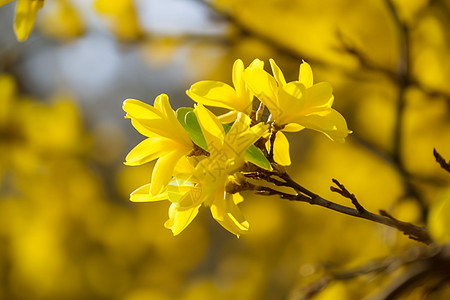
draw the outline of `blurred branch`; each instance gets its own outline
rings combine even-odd
[[[447,163],[443,157],[438,153],[436,149],[433,149],[433,153],[437,162],[438,162],[441,167],[442,168],[448,172],[450,172],[450,161]]]
[[[274,171],[269,171],[261,169],[255,172],[244,173],[244,176],[250,178],[264,180],[277,186],[281,186],[288,187],[294,190],[297,194],[290,194],[265,186],[259,186],[246,182],[241,185],[241,190],[254,190],[257,194],[264,195],[278,195],[283,199],[294,201],[306,202],[312,205],[316,205],[348,215],[382,224],[396,229],[402,232],[410,238],[423,243],[429,245],[432,241],[427,229],[413,224],[401,221],[393,217],[384,211],[380,211],[379,215],[368,211],[360,205],[355,196],[348,191],[344,186],[334,179],[333,181],[338,187],[331,187],[332,191],[337,192],[343,196],[352,200],[352,202],[356,209],[341,205],[331,201],[327,200],[305,188],[296,182],[283,170],[281,170],[277,164],[273,163]],[[274,176],[280,179],[273,178]]]
[[[400,54],[397,67],[397,80],[399,87],[397,103],[397,108],[396,121],[394,129],[393,146],[393,159],[398,162],[399,165],[402,165],[401,156],[402,129],[404,110],[406,102],[405,99],[405,93],[407,88],[410,84],[410,50],[409,31],[407,25],[403,22],[402,22],[394,5],[391,0],[385,0],[385,2],[396,26],[400,45]]]
[[[445,269],[450,265],[450,249],[445,247],[439,248],[425,248],[419,249],[415,247],[409,249],[404,253],[400,255],[396,255],[385,258],[372,261],[358,267],[352,269],[339,272],[330,272],[321,278],[299,289],[290,300],[307,300],[318,294],[332,282],[354,279],[367,274],[393,273],[401,268],[406,268],[404,273],[391,281],[389,284],[369,299],[373,300],[392,299],[396,296],[398,296],[410,289],[417,286],[417,281],[421,279],[425,279],[429,276],[435,274],[445,274]],[[434,290],[445,284],[450,280],[450,276],[447,274],[438,280],[431,286],[430,290]]]
[[[213,1],[203,0],[192,0],[201,3],[206,6],[212,11],[218,14],[240,31],[243,36],[249,36],[253,37],[270,46],[277,52],[298,61],[301,57],[305,58],[306,56],[301,53],[296,49],[281,44],[277,41],[269,36],[263,33],[255,31],[249,28],[246,24],[242,22],[238,19],[234,17],[231,11],[226,11],[217,7],[217,6],[213,4]],[[308,61],[317,63],[316,65],[324,63],[313,59],[309,58]]]
[[[428,297],[430,292],[437,289],[444,284],[448,284],[450,280],[450,276],[448,272],[450,268],[450,248],[446,247],[437,249],[435,253],[424,259],[419,259],[415,261],[411,262],[411,266],[401,275],[395,279],[378,293],[368,299],[373,300],[378,300],[397,299],[401,296],[410,291],[418,286],[424,286],[423,282],[431,283],[431,287],[425,290],[422,294],[422,300]]]
[[[359,64],[362,69],[373,71],[380,72],[386,76],[386,77],[395,82],[397,81],[397,76],[396,72],[386,67],[379,66],[374,62],[361,50],[352,42],[351,38],[346,36],[340,29],[336,33],[337,38],[341,42],[343,49],[346,53],[350,54],[359,61]]]

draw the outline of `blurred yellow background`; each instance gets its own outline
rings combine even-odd
[[[329,191],[331,179],[336,177],[371,211],[385,210],[404,221],[426,226],[428,208],[443,197],[449,198],[450,176],[439,167],[433,156],[433,148],[450,160],[450,1],[412,0],[333,0],[313,1],[299,0],[133,1],[47,0],[39,13],[34,31],[25,43],[17,43],[13,30],[15,0],[0,9],[0,299],[118,299],[122,300],[211,299],[293,299],[299,288],[323,275],[328,269],[357,266],[373,259],[400,253],[418,244],[392,229],[316,207],[280,199],[246,194],[242,209],[251,226],[250,232],[239,239],[215,223],[207,209],[202,209],[196,219],[179,237],[163,227],[169,203],[129,203],[129,193],[149,181],[153,165],[126,168],[122,163],[127,152],[142,139],[123,116],[121,105],[125,98],[134,98],[151,104],[157,95],[167,92],[174,108],[194,105],[184,93],[194,82],[209,79],[231,83],[231,68],[235,59],[241,58],[247,66],[254,58],[275,59],[289,81],[297,79],[299,65],[303,59],[313,67],[316,82],[329,81],[334,89],[334,107],[344,115],[352,132],[345,144],[333,143],[319,133],[308,131],[288,135],[293,163],[287,170],[297,182],[327,199],[349,206],[349,200]],[[387,275],[359,278],[331,286],[315,299],[362,299],[387,283]],[[446,299],[450,294],[448,288],[431,299]]]

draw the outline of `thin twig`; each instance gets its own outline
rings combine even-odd
[[[436,149],[433,149],[433,154],[436,160],[442,168],[448,172],[450,172],[450,161],[447,163],[443,157],[438,153]]]
[[[347,190],[344,185],[340,183],[337,179],[332,179],[333,183],[335,183],[338,187],[338,188],[331,186],[330,189],[331,191],[336,192],[343,196],[343,197],[347,198],[351,200],[353,204],[360,213],[364,213],[366,210],[358,201],[355,195]]]

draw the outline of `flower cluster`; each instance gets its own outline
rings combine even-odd
[[[125,100],[123,106],[134,127],[147,138],[135,147],[127,156],[125,165],[139,165],[157,159],[150,183],[139,188],[130,195],[131,201],[139,202],[169,200],[171,204],[169,211],[169,220],[164,224],[176,235],[183,231],[195,217],[202,204],[209,207],[214,218],[225,228],[237,236],[248,231],[249,225],[240,211],[238,204],[244,200],[239,191],[240,174],[250,168],[259,168],[269,170],[275,165],[290,166],[289,143],[283,131],[293,132],[308,128],[321,132],[333,140],[342,142],[350,132],[343,116],[331,107],[334,99],[331,86],[325,82],[314,84],[312,70],[306,62],[301,63],[298,81],[286,82],[283,74],[274,61],[270,60],[272,75],[264,70],[264,63],[256,58],[246,69],[242,61],[238,59],[233,66],[233,87],[219,81],[201,81],[192,85],[186,94],[197,103],[194,108],[182,107],[175,112],[170,106],[168,96],[164,94],[158,96],[152,106],[133,99]],[[214,115],[206,106],[226,108],[229,112],[219,116]],[[264,111],[269,111],[269,116],[265,118]]]

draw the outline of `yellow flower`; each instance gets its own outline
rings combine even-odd
[[[131,201],[157,201],[167,199],[172,202],[169,211],[169,220],[165,223],[165,227],[171,229],[174,235],[181,233],[196,216],[201,205],[209,206],[214,219],[229,231],[238,236],[248,230],[249,226],[237,205],[244,200],[239,193],[229,194],[226,189],[227,184],[234,179],[233,175],[243,167],[245,150],[263,135],[268,126],[261,123],[250,128],[251,119],[241,112],[227,134],[225,132],[219,119],[201,104],[194,109],[208,145],[210,155],[199,162],[195,167],[185,158],[180,160],[174,173],[174,177],[163,191],[157,195],[149,196],[149,185],[145,185],[132,193]]]
[[[235,120],[238,112],[242,112],[249,115],[252,112],[253,94],[248,88],[244,78],[244,65],[241,59],[237,59],[233,65],[232,78],[234,88],[225,83],[218,81],[201,81],[194,84],[191,87],[186,93],[190,97],[195,101],[204,105],[224,108],[230,110],[230,112],[218,117],[224,123],[229,123]],[[256,58],[250,65],[250,67],[260,69],[262,70],[264,63]]]
[[[193,149],[194,145],[186,132],[177,119],[174,112],[170,106],[168,96],[163,93],[155,99],[153,107],[138,100],[130,99],[125,100],[123,104],[123,108],[127,113],[125,118],[130,118],[134,127],[142,134],[148,138],[143,141],[130,151],[126,158],[125,165],[140,165],[158,159],[152,175],[152,183],[150,189],[150,195],[157,195],[161,193],[170,180],[176,164],[182,157],[190,153]]]
[[[44,0],[18,0],[16,8],[16,16],[14,26],[16,36],[19,41],[25,41],[28,37],[32,30],[36,19],[37,11],[44,6]],[[6,4],[14,0],[0,0],[0,6],[1,6]]]
[[[293,132],[308,128],[321,132],[334,141],[344,142],[346,137],[350,132],[347,127],[346,122],[342,115],[331,107],[333,103],[334,98],[331,85],[326,82],[321,82],[313,85],[313,74],[310,66],[305,61],[300,65],[300,69],[298,81],[294,81],[287,83],[281,70],[271,58],[270,60],[273,76],[262,69],[250,67],[245,70],[245,79],[249,87],[259,100],[264,103],[269,110],[271,114],[269,121],[274,121],[276,125],[284,131],[289,131]],[[289,144],[285,136],[279,130],[276,135],[274,150],[274,157],[276,161],[283,165],[290,164],[289,152],[288,148]]]

